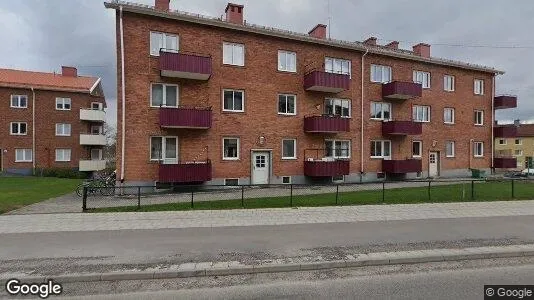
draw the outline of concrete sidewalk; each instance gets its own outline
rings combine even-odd
[[[372,205],[362,206],[299,208],[221,210],[203,211],[158,212],[130,213],[78,213],[27,215],[6,215],[0,216],[0,234],[15,233],[50,232],[127,230],[132,229],[196,228],[244,226],[279,225],[372,221],[411,220],[453,218],[487,217],[500,216],[529,216],[534,215],[534,201],[502,201],[498,202],[431,203],[427,204]]]

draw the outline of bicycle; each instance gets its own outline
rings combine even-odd
[[[115,191],[116,171],[114,171],[109,175],[99,179],[95,179],[83,182],[76,188],[76,193],[79,197],[83,197],[83,191],[86,186],[87,189],[87,195],[96,195],[99,191],[102,196],[109,196],[114,195]]]

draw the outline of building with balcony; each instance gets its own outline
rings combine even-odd
[[[245,6],[228,3],[221,18],[169,10],[169,0],[155,0],[154,6],[120,1],[105,2],[105,7],[116,11],[116,22],[123,27],[116,40],[118,53],[124,52],[124,60],[118,54],[118,128],[125,127],[118,135],[117,163],[118,178],[128,184],[152,185],[156,183],[251,184],[307,183],[316,181],[357,182],[371,181],[392,176],[405,178],[469,176],[469,168],[490,170],[493,166],[493,134],[513,134],[505,129],[493,129],[494,110],[512,107],[518,100],[510,96],[494,97],[494,78],[505,73],[494,68],[431,56],[431,45],[419,43],[408,49],[400,49],[398,41],[380,46],[373,37],[361,42],[341,41],[327,38],[327,25],[319,24],[306,34],[260,26],[245,20]],[[322,149],[317,154],[311,149]]]
[[[534,158],[534,124],[522,124],[519,120],[515,120],[514,124],[499,125],[495,123],[495,156],[494,167],[498,169],[513,169],[522,170],[528,168],[530,162],[532,162]]]

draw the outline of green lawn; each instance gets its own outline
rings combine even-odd
[[[289,196],[265,198],[246,198],[246,191],[244,202],[240,199],[230,200],[195,202],[193,209],[190,203],[176,203],[141,206],[140,210],[136,206],[109,208],[103,208],[92,210],[94,212],[165,211],[220,209],[229,209],[248,208],[274,208],[295,206],[296,207],[304,207],[342,205],[396,204],[413,203],[456,202],[479,201],[491,201],[521,199],[534,199],[534,183],[514,181],[514,198],[512,198],[512,182],[483,182],[475,183],[473,195],[471,188],[471,182],[444,186],[431,186],[429,198],[428,187],[401,188],[395,189],[386,189],[384,193],[380,190],[349,192],[339,193],[336,202],[336,193],[314,195],[294,196],[292,200]]]
[[[74,192],[78,184],[83,180],[75,179],[43,178],[39,177],[0,177],[0,214],[28,205],[73,192]]]

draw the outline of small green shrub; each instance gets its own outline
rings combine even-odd
[[[87,177],[87,173],[76,171],[78,170],[67,168],[36,168],[35,171],[35,176],[42,177],[68,178],[69,179],[86,179]]]

